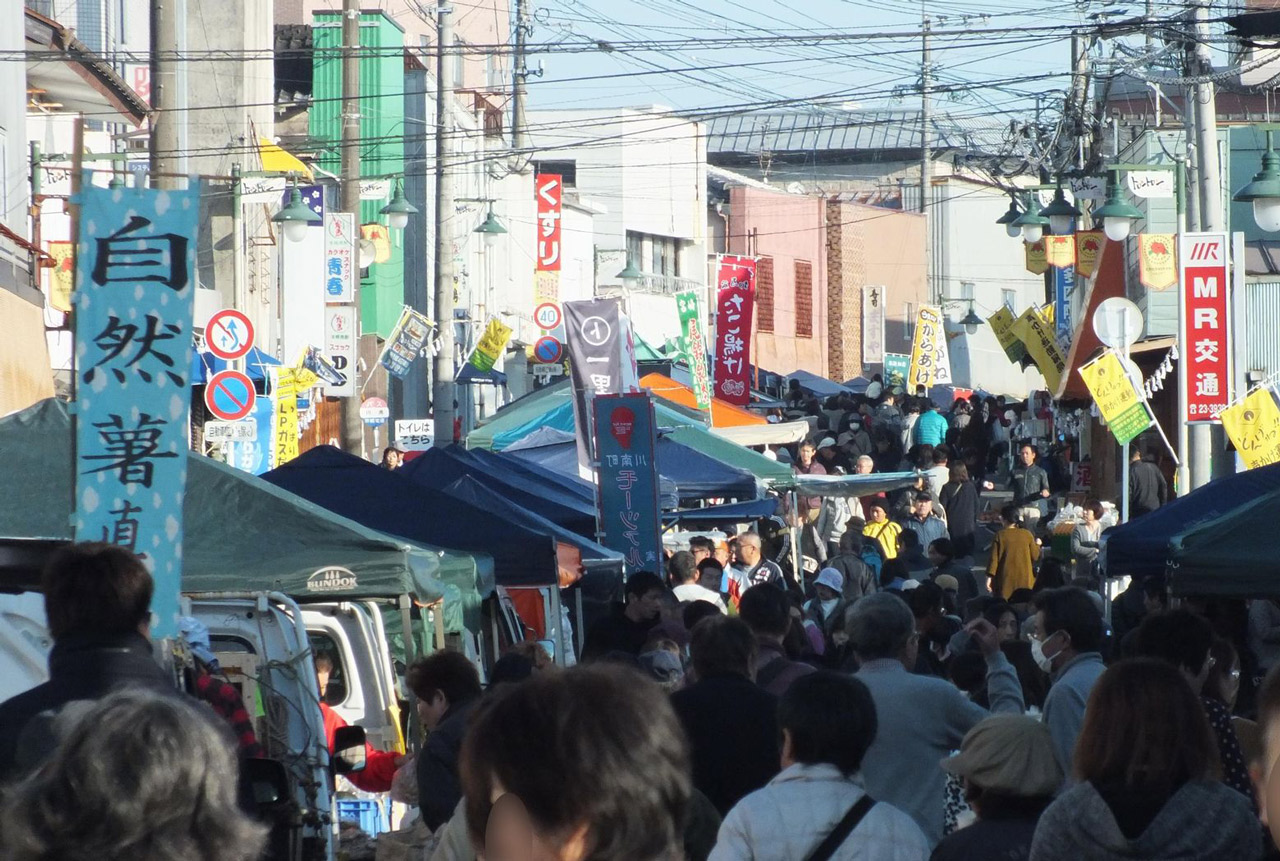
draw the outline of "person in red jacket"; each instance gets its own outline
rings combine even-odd
[[[404,763],[405,757],[394,752],[380,751],[365,743],[365,769],[343,775],[356,787],[367,792],[386,792],[390,790],[396,770]],[[347,722],[323,700],[333,668],[332,657],[320,652],[315,658],[316,671],[321,699],[319,703],[323,719],[326,740],[330,755],[334,756],[334,739],[338,729],[348,726]]]

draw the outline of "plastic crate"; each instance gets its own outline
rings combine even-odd
[[[356,822],[362,830],[372,837],[390,830],[389,811],[387,805],[376,799],[338,799],[336,803],[338,820]]]

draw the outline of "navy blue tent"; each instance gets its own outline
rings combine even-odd
[[[596,517],[594,506],[568,490],[546,481],[540,481],[519,473],[498,462],[484,462],[457,444],[442,448],[432,448],[407,463],[401,470],[404,476],[423,486],[443,489],[468,474],[485,486],[518,505],[580,535],[595,537]]]
[[[1159,509],[1107,531],[1105,546],[1106,569],[1108,576],[1131,575],[1138,579],[1152,575],[1163,576],[1166,569],[1169,542],[1175,536],[1200,523],[1219,516],[1280,488],[1280,463],[1221,477],[1182,497],[1173,500]]]
[[[294,460],[261,476],[264,480],[335,513],[382,532],[444,548],[488,553],[493,557],[495,577],[502,586],[539,586],[558,583],[557,544],[552,534],[493,517],[493,512],[477,507],[437,489],[420,486],[399,475],[329,446],[318,446],[306,452]]]
[[[573,471],[564,471],[548,468],[534,460],[517,457],[514,452],[497,452],[486,449],[468,449],[468,454],[482,463],[495,463],[541,481],[548,481],[559,486],[576,495],[589,504],[594,504],[594,489],[592,484],[579,477],[576,468],[576,445],[574,446],[575,464]]]
[[[699,524],[717,525],[747,522],[776,515],[778,511],[779,500],[773,496],[768,498],[729,504],[667,512],[662,513],[662,519],[664,526]]]

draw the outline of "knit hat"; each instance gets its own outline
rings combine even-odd
[[[957,578],[952,575],[946,574],[939,574],[934,579],[935,584],[945,591],[958,591],[959,584]]]
[[[1037,797],[1052,796],[1062,785],[1064,776],[1055,756],[1052,737],[1047,726],[1037,719],[1023,715],[996,715],[981,721],[965,735],[958,755],[941,760],[941,766],[945,771],[965,778],[984,789],[1021,797]]]
[[[822,569],[818,574],[815,580],[815,585],[822,585],[827,587],[838,593],[842,592],[844,579],[842,574],[838,570],[828,567]]]

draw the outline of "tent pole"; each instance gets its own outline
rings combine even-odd
[[[574,590],[576,616],[577,622],[577,634],[580,644],[585,636],[582,588],[580,586]],[[575,662],[580,653],[578,644],[574,646]]]
[[[801,572],[801,558],[799,542],[800,538],[798,504],[798,493],[793,489],[790,493],[790,509],[792,514],[790,527],[793,570],[795,581],[803,593],[803,580]]]
[[[558,585],[553,585],[550,590],[551,594],[551,611],[556,633],[555,639],[556,657],[556,663],[563,667],[567,666],[565,650],[565,638],[563,628],[563,616],[560,589]]]
[[[400,611],[406,663],[406,667],[411,665],[416,659],[416,645],[413,634],[411,612],[412,601],[408,594],[398,596],[397,604]],[[421,739],[418,712],[416,705],[416,697],[412,690],[405,686],[405,694],[407,702],[407,732],[406,745],[409,750],[418,749]]]

